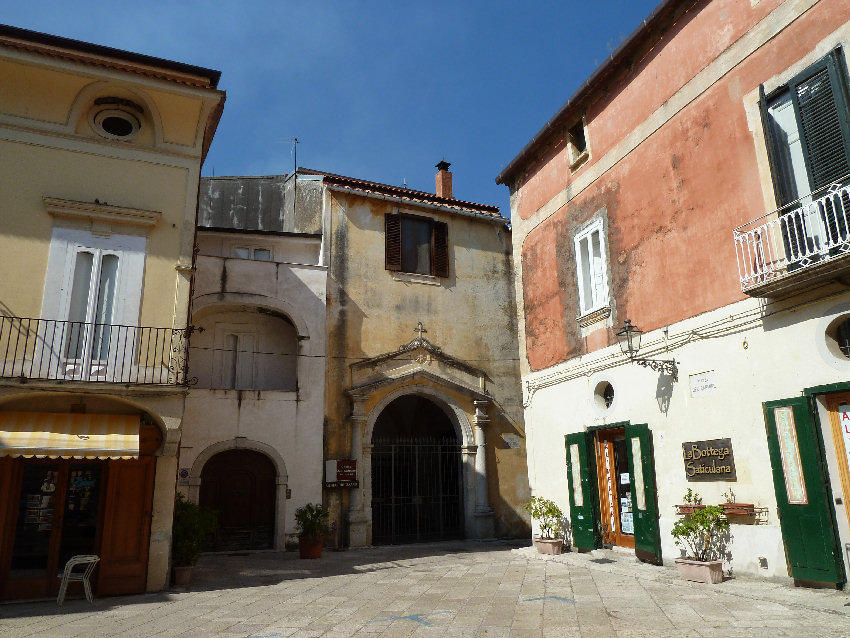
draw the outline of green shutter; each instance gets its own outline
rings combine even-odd
[[[601,533],[599,522],[598,488],[596,480],[596,470],[595,455],[593,451],[593,434],[586,432],[578,432],[566,436],[566,453],[571,523],[575,547],[581,550],[591,550],[601,546]]]
[[[654,466],[654,455],[651,432],[646,424],[626,424],[625,429],[626,448],[629,466],[635,541],[635,554],[640,560],[660,565],[662,562],[658,515],[657,493]]]
[[[812,191],[826,186],[850,174],[850,126],[844,69],[840,53],[836,50],[792,79],[789,87],[801,137],[803,151]]]
[[[768,110],[768,104],[765,93],[764,86],[760,84],[759,89],[759,106],[770,169],[773,176],[773,185],[776,202],[778,206],[782,206],[788,203],[793,199],[787,191],[785,176],[782,173],[782,168],[779,161],[776,145],[776,134],[773,128],[772,119]]]

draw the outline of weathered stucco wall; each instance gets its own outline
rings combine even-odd
[[[533,493],[552,498],[569,510],[564,435],[622,422],[647,423],[652,435],[662,551],[666,561],[680,556],[670,533],[687,487],[698,490],[707,504],[726,501],[722,493],[732,487],[739,502],[755,502],[765,516],[756,523],[733,522],[730,568],[767,577],[789,575],[778,517],[762,402],[800,396],[804,388],[847,382],[850,360],[838,351],[833,329],[850,311],[845,285],[817,284],[785,300],[752,299],[742,294],[732,230],[776,209],[758,103],[760,84],[769,93],[837,47],[850,45],[850,3],[845,1],[727,2],[700,2],[665,31],[591,99],[587,111],[590,159],[570,173],[565,139],[554,139],[511,185],[528,445],[529,472]],[[611,316],[580,323],[573,236],[591,218],[604,219]],[[738,474],[735,481],[696,483],[686,481],[681,444],[731,437]],[[630,363],[617,346],[615,333],[628,316],[645,331],[640,357],[677,361],[679,379]],[[837,455],[822,397],[818,403],[829,481],[835,496],[843,495],[839,467],[847,461]],[[847,512],[840,501],[834,508],[841,544],[850,540]],[[703,374],[712,379],[708,391],[693,390],[690,382]],[[608,408],[600,389],[610,384],[613,398]]]
[[[499,404],[491,409],[491,422],[487,429],[487,466],[490,502],[496,512],[497,535],[520,535],[528,529],[520,512],[520,504],[527,499],[527,473],[524,449],[508,449],[502,434],[523,435],[516,349],[516,326],[511,274],[510,231],[501,223],[410,206],[333,191],[330,198],[330,267],[328,285],[328,352],[335,353],[328,361],[325,458],[350,458],[351,438],[349,419],[351,404],[342,392],[351,386],[349,365],[363,359],[394,351],[417,336],[414,329],[420,320],[426,329],[425,338],[449,355],[485,371],[493,381],[486,386]],[[424,215],[449,223],[450,277],[427,284],[398,280],[384,266],[384,214],[399,211]]]
[[[794,65],[810,50],[812,42],[842,40],[834,34],[836,10],[847,12],[846,4],[823,0],[742,61],[734,64],[732,52],[693,68],[701,74],[682,76],[685,44],[703,42],[689,33],[712,33],[717,22],[731,21],[711,47],[742,48],[741,37],[751,46],[789,20],[784,14],[764,17],[768,2],[749,9],[745,3],[712,3],[704,10],[682,18],[685,22],[665,36],[654,54],[643,61],[639,75],[620,93],[594,104],[588,122],[592,161],[582,166],[571,182],[556,158],[517,187],[512,206],[526,220],[515,223],[515,244],[522,258],[521,274],[527,360],[530,369],[540,369],[613,342],[615,329],[628,317],[635,318],[644,330],[654,329],[742,299],[731,230],[765,213],[765,193],[773,190],[765,183],[756,143],[762,139],[748,115],[745,97],[757,93],[759,85]],[[588,340],[577,325],[577,288],[571,231],[604,207],[607,211],[612,319],[605,339]],[[667,85],[671,76],[688,85],[678,93],[691,92],[690,99],[675,111],[644,85],[656,78],[666,78],[661,95],[677,92]],[[622,100],[631,100],[630,117],[623,117]],[[626,142],[635,147],[619,158]],[[745,31],[761,18],[765,20],[750,32]],[[604,130],[599,147],[595,130]]]
[[[184,419],[184,433],[180,450],[180,467],[189,470],[189,478],[180,480],[180,489],[196,500],[201,488],[200,474],[204,464],[216,453],[231,449],[251,449],[267,455],[277,470],[277,495],[275,505],[275,547],[282,550],[288,537],[296,534],[294,511],[303,504],[322,501],[323,439],[325,372],[325,297],[327,269],[317,264],[319,238],[307,236],[257,235],[199,230],[197,267],[193,301],[192,323],[198,330],[191,339],[189,377],[199,377],[199,383],[189,391]],[[224,389],[217,374],[216,343],[217,326],[234,326],[256,334],[253,384],[250,390]],[[274,261],[268,262],[230,257],[234,245],[259,245],[270,250]],[[294,351],[294,371],[290,359]]]

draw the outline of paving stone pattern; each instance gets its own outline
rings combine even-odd
[[[498,542],[460,542],[326,552],[321,560],[299,560],[296,554],[275,552],[205,555],[195,570],[191,588],[154,594],[96,599],[93,606],[80,599],[66,601],[64,608],[47,601],[0,604],[0,637],[44,637],[154,636],[260,638],[288,638],[368,636],[395,638],[430,636],[469,637],[673,637],[850,637],[850,596],[846,592],[795,588],[786,583],[739,576],[713,586],[680,581],[672,567],[656,567],[639,563],[630,555],[606,551],[543,558],[532,548]]]

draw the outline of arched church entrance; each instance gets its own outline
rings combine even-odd
[[[254,549],[271,549],[274,544],[276,469],[272,461],[262,453],[245,449],[236,449],[220,452],[209,459],[202,469],[199,499],[201,505],[219,511],[219,529],[216,533],[211,550],[224,551]]]
[[[406,395],[392,401],[378,416],[373,430],[371,459],[372,509],[372,541],[375,545],[435,541],[463,537],[462,470],[460,439],[451,421],[436,403],[422,396]]]

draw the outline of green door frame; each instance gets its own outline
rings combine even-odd
[[[815,399],[816,394],[849,389],[850,384],[835,384],[806,390],[803,396],[764,402],[763,406],[766,434],[772,469],[775,495],[787,562],[794,580],[833,583],[840,588],[846,581],[846,577],[826,459],[822,430]],[[784,414],[781,428],[777,414]],[[799,501],[792,501],[789,495],[794,495]],[[794,469],[799,462],[799,470]]]
[[[587,551],[601,547],[601,525],[595,449],[595,432],[623,428],[626,437],[640,438],[639,447],[641,454],[638,464],[643,482],[642,498],[638,501],[635,479],[635,464],[631,446],[627,444],[632,500],[632,510],[635,516],[635,553],[643,561],[661,565],[661,554],[655,474],[651,431],[646,424],[632,424],[629,420],[597,426],[589,426],[586,430],[565,435],[569,496],[574,540],[577,549]],[[581,501],[577,505],[576,498]]]

